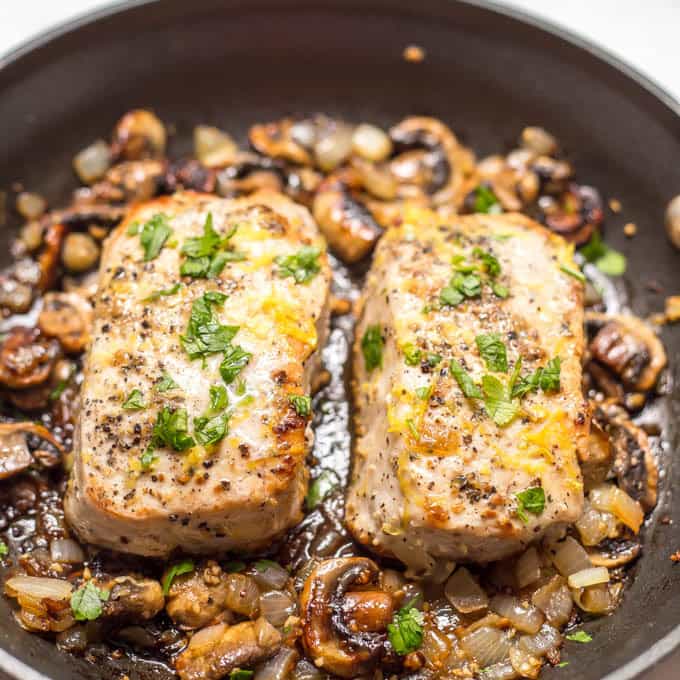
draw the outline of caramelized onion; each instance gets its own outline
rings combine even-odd
[[[460,567],[448,580],[445,587],[445,596],[454,607],[460,612],[464,614],[480,611],[486,609],[489,603],[488,596],[474,579],[466,568]]]
[[[515,568],[515,575],[518,587],[521,589],[538,581],[541,575],[541,565],[537,550],[532,546],[523,553],[517,561]]]
[[[559,631],[555,628],[545,623],[535,635],[526,635],[521,637],[519,641],[519,647],[523,648],[528,654],[539,657],[544,656],[553,650],[558,648],[562,641],[562,637]]]
[[[295,613],[296,609],[296,605],[289,595],[284,592],[272,590],[262,594],[259,599],[260,613],[273,625],[279,627],[285,623],[289,616]]]
[[[267,661],[256,670],[254,675],[253,680],[287,680],[290,678],[299,656],[296,650],[292,648],[284,647],[271,659]]]
[[[460,640],[461,645],[465,652],[477,662],[481,668],[506,660],[510,649],[510,638],[505,632],[497,628],[489,626],[482,626],[462,636]]]
[[[65,563],[78,564],[83,562],[85,558],[84,552],[78,543],[72,539],[53,539],[50,544],[50,555],[52,560],[56,562]]]
[[[571,574],[568,578],[568,585],[572,588],[584,588],[590,586],[609,582],[609,573],[607,567],[593,567]]]
[[[546,616],[547,621],[554,627],[559,627],[565,624],[569,620],[573,607],[573,602],[571,594],[564,578],[560,576],[555,576],[546,584],[535,591],[532,597],[532,603],[542,610]]]
[[[492,598],[489,607],[501,616],[508,619],[515,628],[522,632],[533,634],[537,633],[540,629],[544,621],[544,615],[539,609],[532,605],[524,605],[514,596],[502,594],[498,594]]]
[[[16,576],[7,580],[5,584],[5,593],[11,597],[19,597],[24,596],[38,600],[48,599],[58,601],[63,601],[70,598],[73,588],[70,582],[62,579],[43,577],[21,576]]]
[[[590,491],[589,498],[592,506],[601,511],[610,512],[624,524],[637,534],[644,519],[644,514],[640,503],[633,499],[624,491],[618,487],[612,484],[603,484],[594,488]]]
[[[563,541],[554,543],[550,547],[550,551],[553,563],[560,574],[567,576],[591,567],[591,564],[586,551],[573,537],[567,536]]]
[[[278,564],[269,560],[264,560],[256,562],[253,577],[257,584],[264,589],[282,589],[287,583],[289,576],[288,572]]]

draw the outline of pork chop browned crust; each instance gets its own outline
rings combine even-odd
[[[581,390],[581,358],[584,350],[582,284],[572,258],[573,246],[521,215],[449,217],[445,220],[426,210],[405,210],[401,226],[387,232],[377,249],[364,293],[354,355],[356,420],[358,437],[345,517],[356,538],[378,552],[395,556],[416,569],[427,570],[438,559],[492,561],[514,553],[552,527],[575,521],[581,513],[583,490],[577,454],[585,446],[590,418]]]
[[[74,442],[75,462],[65,502],[67,518],[83,541],[141,555],[164,556],[176,548],[197,553],[259,548],[299,520],[308,477],[304,461],[312,437],[306,403],[291,397],[309,395],[311,377],[327,332],[330,271],[323,241],[307,210],[278,194],[262,192],[247,198],[228,201],[188,192],[139,205],[108,239],[102,256],[93,340],[85,361],[80,418]],[[190,259],[185,246],[188,240],[208,233],[216,243],[193,244],[223,258],[221,273],[205,277],[180,275],[180,267]],[[154,257],[162,233],[147,225],[167,224],[171,231]],[[301,270],[295,256],[306,252]],[[189,263],[200,271],[200,260]]]

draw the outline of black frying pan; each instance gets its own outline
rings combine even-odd
[[[627,254],[630,263],[625,282],[634,312],[643,315],[660,309],[663,295],[651,293],[645,284],[654,279],[669,293],[680,293],[680,254],[673,251],[663,232],[663,211],[668,200],[680,190],[680,106],[650,82],[592,46],[520,14],[485,3],[444,0],[167,0],[130,2],[93,14],[36,39],[0,62],[0,190],[18,179],[58,203],[75,184],[69,169],[73,154],[93,139],[107,133],[121,113],[135,106],[151,107],[178,128],[173,154],[189,150],[191,127],[198,122],[215,124],[242,135],[251,122],[275,119],[287,113],[317,111],[387,124],[409,114],[430,114],[441,118],[482,154],[506,147],[526,124],[542,124],[559,137],[578,169],[580,178],[623,202],[624,214],[607,220],[608,240]],[[680,465],[670,466],[679,440],[675,422],[680,414],[680,387],[674,388],[669,400],[661,462],[666,472],[660,504],[647,530],[644,557],[634,566],[635,579],[617,612],[587,625],[594,641],[567,651],[568,667],[546,671],[543,677],[570,680],[622,680],[635,677],[669,680],[680,677],[680,566],[673,565],[668,556],[680,547],[680,504],[670,505],[670,488],[680,482]],[[59,653],[52,644],[18,629],[7,603],[0,598],[0,669],[20,679],[106,677],[163,677],[163,669],[140,663],[120,668],[95,666]],[[675,377],[680,363],[680,330],[671,328],[663,333]],[[403,62],[402,49],[412,42],[426,47],[428,59],[419,65]],[[620,231],[625,220],[638,224],[638,237],[627,242]],[[10,232],[4,231],[0,243],[7,253]],[[660,517],[671,514],[674,524],[660,523]]]

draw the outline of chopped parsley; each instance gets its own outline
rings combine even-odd
[[[136,232],[139,236],[141,245],[144,251],[144,262],[155,259],[158,255],[172,232],[168,222],[168,217],[161,213],[157,213],[150,218],[147,222],[137,228]]]
[[[456,380],[466,398],[481,399],[483,396],[480,388],[476,385],[471,377],[455,359],[452,359],[450,363],[450,369],[452,374]]]
[[[149,297],[144,298],[144,302],[148,302],[155,301],[163,297],[171,296],[175,294],[179,291],[182,286],[182,284],[178,282],[169,288],[155,291],[148,296]]]
[[[109,599],[109,592],[105,590],[98,588],[92,580],[89,580],[79,587],[71,596],[70,603],[74,618],[78,621],[89,621],[96,620],[102,613],[102,603]]]
[[[186,409],[180,409],[174,410],[166,406],[158,414],[156,422],[153,427],[151,443],[152,447],[167,447],[181,453],[195,445],[195,440],[188,435],[188,415]]]
[[[189,276],[193,278],[217,278],[228,261],[240,261],[246,258],[243,254],[232,251],[224,250],[239,226],[235,226],[223,237],[214,229],[212,213],[208,213],[203,229],[203,236],[188,238],[183,245],[180,253],[188,257],[181,265],[180,272],[181,276]]]
[[[621,253],[606,245],[602,239],[600,231],[596,229],[591,238],[579,251],[587,261],[592,263],[605,274],[612,276],[620,276],[625,273],[627,264],[626,257]]]
[[[404,359],[406,364],[410,366],[417,366],[420,364],[421,356],[421,350],[412,343],[406,343],[402,348],[404,355]]]
[[[335,489],[339,486],[340,482],[338,475],[334,470],[328,469],[324,469],[316,478],[311,481],[306,498],[306,505],[307,509],[312,510],[318,505]]]
[[[508,288],[496,280],[501,272],[501,266],[497,258],[490,252],[474,247],[471,254],[477,262],[468,262],[464,255],[455,255],[452,259],[452,265],[455,273],[448,283],[440,292],[439,301],[440,305],[452,307],[458,305],[466,299],[476,298],[481,296],[483,285],[487,283],[496,297],[505,298],[509,295]]]
[[[517,515],[523,523],[528,524],[529,520],[528,512],[538,516],[544,511],[545,505],[545,493],[543,487],[530,487],[523,491],[516,494],[517,504]]]
[[[223,385],[212,385],[209,390],[210,400],[210,411],[217,412],[223,410],[228,406],[229,402],[227,391]]]
[[[436,367],[442,360],[442,356],[433,352],[427,352],[424,357],[425,361],[430,368]]]
[[[133,389],[123,403],[121,408],[128,410],[140,410],[146,408],[146,404],[144,402],[144,398],[142,392],[138,389]]]
[[[251,680],[254,674],[254,670],[248,670],[237,668],[231,671],[229,675],[229,680]]]
[[[213,417],[205,416],[194,418],[194,434],[198,443],[204,446],[214,445],[224,438],[228,432],[229,415],[226,413],[222,413]]]
[[[49,394],[48,399],[50,401],[55,401],[59,399],[65,390],[69,383],[73,374],[76,371],[72,371],[68,378],[59,382],[55,389]]]
[[[508,298],[509,294],[509,289],[504,285],[494,280],[491,284],[491,288],[494,295],[502,299]]]
[[[226,384],[231,384],[251,359],[252,354],[246,351],[240,346],[233,346],[230,344],[225,349],[224,358],[220,365],[220,373],[223,379]]]
[[[170,375],[166,371],[156,383],[154,387],[157,392],[161,393],[175,389],[179,388],[179,386]]]
[[[474,256],[481,261],[486,272],[491,278],[495,278],[501,273],[501,267],[499,261],[492,253],[485,251],[478,247],[475,247],[472,252],[473,256]]]
[[[162,586],[163,594],[168,595],[171,586],[175,578],[178,576],[189,573],[194,571],[195,567],[194,562],[188,559],[175,564],[171,566],[163,577]]]
[[[396,653],[402,657],[416,650],[421,646],[423,639],[423,632],[424,616],[422,612],[415,607],[415,598],[408,603],[394,614],[392,622],[387,627],[389,640]]]
[[[420,435],[413,419],[407,418],[405,422],[412,436],[416,441],[420,439]]]
[[[415,389],[415,393],[417,397],[421,400],[425,401],[429,401],[433,390],[431,385],[421,387]]]
[[[278,267],[277,273],[281,278],[290,277],[294,278],[296,284],[305,284],[312,280],[320,271],[321,267],[318,261],[321,252],[318,248],[311,246],[303,246],[296,254],[287,256],[279,256],[275,258],[275,262]]]
[[[578,280],[583,283],[585,283],[586,279],[584,275],[581,271],[564,264],[560,264],[560,270],[566,274]]]
[[[498,214],[502,212],[502,207],[495,194],[491,188],[485,184],[480,184],[474,191],[474,201],[473,205],[475,213]]]
[[[485,363],[488,370],[496,372],[507,372],[508,366],[506,347],[499,334],[493,333],[489,334],[481,334],[476,336],[475,341],[481,356]]]
[[[298,416],[305,418],[308,418],[311,414],[311,397],[303,395],[292,395],[288,398]]]
[[[368,373],[377,368],[382,368],[382,357],[384,342],[380,326],[376,324],[367,326],[361,341],[361,348],[364,359],[365,368]]]
[[[592,642],[592,636],[585,631],[576,631],[576,632],[569,634],[565,636],[567,640],[573,641],[585,644]]]
[[[561,668],[565,667],[569,665],[569,663],[568,661],[564,661],[559,663],[556,665],[556,668]]]
[[[488,414],[494,421],[498,425],[502,427],[508,425],[519,414],[519,401],[511,397],[511,387],[501,382],[497,377],[490,375],[484,375],[482,378],[482,389],[484,396],[483,400]]]
[[[147,471],[151,470],[154,464],[158,459],[152,446],[149,446],[141,455],[139,459],[140,464],[142,471]]]
[[[540,367],[533,373],[520,379],[513,385],[512,394],[513,397],[521,397],[530,392],[536,392],[539,388],[544,392],[554,392],[560,390],[561,357],[555,357],[548,362],[545,367]]]
[[[183,347],[191,359],[201,358],[207,355],[227,350],[230,346],[231,341],[238,331],[240,327],[223,325],[219,323],[213,310],[213,306],[218,306],[223,304],[227,296],[218,292],[211,291],[198,298],[193,302],[189,321],[185,335],[179,336]]]
[[[0,540],[0,557],[4,557],[8,555],[9,551],[8,547],[4,541]]]

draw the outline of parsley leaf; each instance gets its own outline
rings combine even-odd
[[[523,491],[516,494],[517,502],[517,514],[520,520],[526,524],[530,521],[527,512],[529,512],[535,515],[540,515],[543,511],[545,507],[545,493],[543,487],[530,487]]]
[[[458,383],[465,397],[470,398],[481,399],[483,396],[481,390],[473,381],[471,377],[455,359],[452,359],[450,363],[450,369],[452,374]]]
[[[441,305],[455,307],[465,299],[462,293],[450,283],[441,290],[439,300]]]
[[[586,278],[582,272],[567,265],[563,264],[560,266],[560,270],[570,276],[578,280],[583,283],[586,283]]]
[[[421,350],[412,343],[406,343],[402,348],[404,355],[404,359],[406,364],[410,366],[417,366],[420,364],[421,356]]]
[[[487,184],[480,184],[474,191],[474,212],[478,213],[497,214],[502,212],[502,207],[492,189]]]
[[[565,667],[569,665],[569,663],[568,661],[564,661],[559,663],[556,665],[556,668],[561,668]]]
[[[182,452],[190,448],[195,445],[194,439],[187,434],[188,430],[188,417],[186,409],[180,409],[174,410],[166,406],[158,413],[156,422],[153,427],[151,443],[153,447],[168,447],[178,452]]]
[[[178,282],[169,288],[155,291],[150,295],[142,300],[145,302],[150,302],[155,301],[162,297],[172,296],[178,292],[182,286],[182,284]]]
[[[228,432],[228,426],[229,416],[226,412],[213,417],[203,416],[194,418],[194,434],[198,443],[204,446],[209,446],[215,444],[225,437]]]
[[[472,272],[466,274],[462,273],[458,273],[450,280],[449,284],[440,291],[440,304],[447,306],[455,306],[459,304],[466,298],[472,298],[481,296],[482,284],[481,279],[477,273]]]
[[[168,223],[168,217],[161,213],[154,215],[144,224],[137,228],[141,245],[144,251],[144,261],[149,261],[155,259],[158,255],[169,237],[173,233]]]
[[[138,389],[133,389],[122,405],[122,408],[128,410],[140,410],[146,408],[146,405],[143,400],[143,396],[142,392]]]
[[[421,400],[425,401],[429,401],[432,394],[432,385],[416,388],[415,393],[417,397]]]
[[[139,460],[142,471],[149,471],[153,467],[154,463],[158,460],[158,456],[156,455],[152,446],[148,446],[145,450],[141,455]]]
[[[212,213],[208,213],[203,228],[203,235],[199,237],[192,237],[187,239],[182,246],[181,253],[192,258],[197,258],[214,255],[221,245],[223,240],[220,234],[216,232],[213,226],[213,218]]]
[[[567,640],[573,641],[585,644],[592,641],[592,636],[585,631],[576,631],[576,632],[569,634],[565,636]]]
[[[487,369],[491,371],[506,373],[508,369],[508,365],[506,347],[499,334],[495,333],[489,334],[481,334],[476,336],[475,341],[481,356],[485,362]]]
[[[248,670],[237,668],[231,671],[229,675],[229,680],[251,680],[254,674],[254,670]]]
[[[484,401],[485,407],[489,415],[494,421],[498,425],[502,427],[508,425],[519,414],[519,403],[517,399],[512,399],[509,387],[503,384],[497,377],[490,375],[484,375],[482,378],[482,388],[484,395]]]
[[[74,618],[78,621],[91,621],[97,619],[102,613],[102,602],[106,602],[109,598],[109,592],[98,588],[92,580],[89,580],[79,587],[71,596],[70,603]]]
[[[436,367],[442,360],[442,356],[437,354],[433,352],[427,352],[424,357],[427,364],[430,368]]]
[[[311,414],[311,397],[303,395],[290,395],[289,399],[298,416],[308,418]]]
[[[163,594],[168,595],[171,585],[176,577],[194,571],[195,567],[193,560],[184,560],[171,566],[165,574],[163,578],[162,585]]]
[[[312,280],[320,271],[321,267],[318,261],[321,252],[318,248],[310,246],[303,246],[296,254],[287,256],[279,256],[275,258],[275,262],[278,266],[277,274],[282,278],[289,277],[293,277],[297,284],[305,284]]]
[[[315,479],[311,481],[306,498],[306,505],[307,509],[312,510],[324,500],[333,490],[339,486],[340,482],[338,475],[334,470],[328,469],[324,469]]]
[[[539,367],[534,373],[520,379],[512,388],[512,397],[522,397],[528,393],[540,389],[545,392],[552,392],[560,390],[561,357],[555,357],[548,362],[545,367]]]
[[[212,213],[208,213],[203,229],[203,236],[187,238],[180,252],[188,257],[181,265],[180,272],[181,276],[189,276],[193,278],[214,278],[219,276],[227,262],[246,259],[243,254],[222,250],[237,230],[237,226],[233,227],[223,238],[214,228]]]
[[[8,555],[9,553],[9,549],[5,542],[0,540],[0,557],[4,557]]]
[[[478,247],[475,247],[472,252],[475,257],[482,261],[483,265],[490,278],[496,278],[501,272],[501,267],[499,261],[492,253],[485,251]]]
[[[226,384],[231,384],[251,359],[252,354],[246,351],[240,346],[235,346],[229,345],[225,350],[224,358],[219,367],[220,373],[223,379]]]
[[[382,355],[384,344],[380,326],[376,324],[367,326],[361,341],[361,348],[364,359],[366,371],[369,373],[376,368],[382,368]]]
[[[602,272],[611,276],[620,276],[624,274],[626,269],[627,264],[625,256],[621,253],[609,247],[602,239],[600,231],[596,229],[591,238],[579,251],[588,262],[592,262]]]
[[[227,297],[223,293],[209,292],[193,301],[189,323],[185,335],[179,336],[183,347],[192,360],[210,354],[227,350],[230,346],[231,341],[239,330],[239,326],[227,326],[219,323],[212,308],[213,305],[221,305]]]
[[[161,377],[155,384],[155,390],[160,393],[166,392],[180,387],[166,371]]]
[[[210,410],[214,412],[220,411],[224,409],[228,406],[229,402],[227,391],[223,385],[213,385],[209,388],[210,400]]]
[[[492,291],[496,297],[503,299],[507,298],[509,295],[509,289],[504,285],[496,281],[491,282],[491,287]]]
[[[394,614],[392,622],[387,627],[389,640],[396,653],[401,656],[407,655],[420,647],[423,640],[423,631],[424,617],[422,612],[415,607],[414,599]]]

